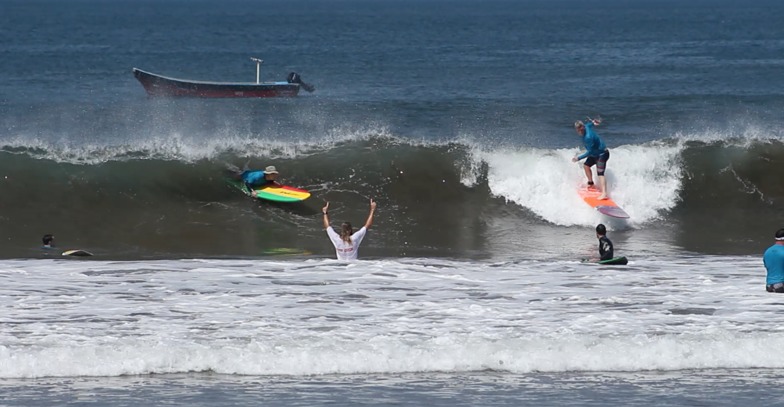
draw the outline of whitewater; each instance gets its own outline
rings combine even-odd
[[[758,356],[784,345],[779,299],[764,292],[764,272],[757,257],[689,257],[674,258],[636,258],[627,268],[558,261],[478,262],[424,259],[390,259],[347,263],[330,260],[197,260],[126,262],[48,260],[7,260],[0,263],[1,300],[0,378],[103,376],[201,372],[248,375],[321,375],[330,374],[499,371],[508,373],[626,371],[784,367],[781,359]]]

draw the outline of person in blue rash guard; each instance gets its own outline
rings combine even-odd
[[[601,119],[590,119],[585,122],[580,121],[576,121],[574,125],[577,133],[581,136],[587,151],[580,155],[573,158],[572,161],[576,162],[585,158],[584,167],[585,173],[588,180],[588,186],[591,187],[594,185],[591,167],[595,164],[597,167],[597,173],[601,194],[598,199],[602,200],[607,198],[606,180],[605,176],[606,162],[609,160],[610,154],[605,144],[599,136],[593,129],[593,126],[601,124]]]
[[[770,247],[764,252],[763,261],[765,267],[767,271],[766,284],[766,292],[784,293],[784,228],[777,230],[775,237],[775,244]]]
[[[275,167],[276,166],[268,166],[263,170],[249,170],[243,171],[240,175],[241,180],[243,181],[247,188],[251,190],[255,188],[267,185],[278,185],[276,181],[279,174]]]

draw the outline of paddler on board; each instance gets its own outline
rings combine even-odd
[[[279,174],[275,166],[268,166],[263,170],[246,170],[239,174],[240,179],[242,180],[249,190],[263,186],[274,185],[279,185],[277,181]]]
[[[588,181],[587,183],[589,188],[594,187],[593,176],[591,166],[597,165],[597,174],[601,194],[597,199],[602,200],[607,199],[607,193],[605,173],[606,165],[610,155],[608,150],[605,144],[599,136],[593,129],[594,125],[600,125],[601,119],[589,119],[585,122],[577,120],[574,124],[575,130],[581,137],[587,151],[581,155],[571,158],[574,163],[586,158],[583,167]]]

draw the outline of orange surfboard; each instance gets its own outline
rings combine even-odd
[[[594,208],[599,212],[605,215],[612,217],[625,219],[630,217],[626,212],[617,205],[614,201],[609,198],[608,199],[600,200],[598,198],[601,194],[598,189],[590,187],[583,187],[578,190],[578,193],[588,205]]]

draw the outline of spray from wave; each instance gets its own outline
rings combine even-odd
[[[580,185],[586,183],[582,164],[575,164],[571,161],[575,150],[559,149],[553,150],[525,149],[514,151],[475,152],[475,156],[488,164],[487,180],[492,193],[528,209],[546,221],[561,226],[579,225],[590,226],[605,220],[602,215],[584,204],[575,191]],[[631,224],[638,226],[657,219],[663,213],[673,208],[678,203],[682,177],[680,161],[681,147],[655,144],[641,146],[621,146],[612,150],[606,176],[613,199],[631,215]]]

